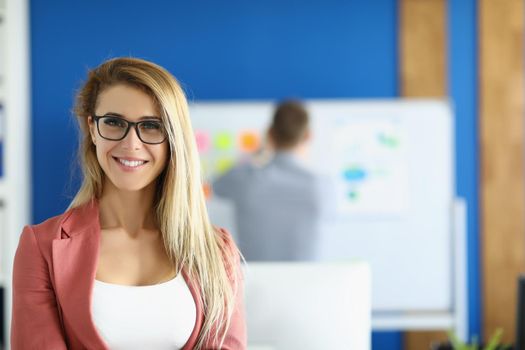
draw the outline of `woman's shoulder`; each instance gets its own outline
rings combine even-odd
[[[48,218],[44,220],[39,223],[31,225],[31,227],[38,229],[47,229],[58,226],[59,225],[71,214],[71,209],[62,213]]]
[[[50,259],[53,241],[56,239],[61,237],[62,225],[65,218],[70,215],[68,211],[64,213],[51,217],[37,224],[27,225],[24,227],[19,239],[17,253],[19,255],[28,258],[34,258],[36,253],[34,252],[39,252],[45,259]]]
[[[33,229],[39,232],[54,232],[61,227],[63,222],[70,216],[73,210],[69,209],[62,213],[48,218],[41,222],[37,224],[31,225]]]
[[[81,228],[94,224],[93,218],[98,215],[98,203],[95,199],[87,202],[71,207],[61,214],[49,218],[40,223],[27,226],[40,238],[46,238],[50,239],[63,238],[63,233],[66,233],[66,237],[70,235],[72,231],[77,231]]]
[[[64,221],[70,216],[72,210],[68,210],[60,214],[50,217],[41,222],[36,224],[28,225],[24,228],[24,231],[31,231],[34,233],[36,240],[42,242],[47,241],[51,241],[57,238],[61,237],[62,226]]]
[[[228,230],[224,228],[220,227],[214,226],[214,230],[219,239],[218,239],[221,249],[225,255],[230,256],[234,256],[239,255],[239,251],[235,242],[232,236]]]
[[[214,230],[218,238],[219,245],[223,256],[223,259],[227,267],[228,273],[232,278],[234,270],[239,268],[241,257],[240,252],[232,236],[228,230],[224,228],[214,226]]]
[[[213,226],[213,228],[216,234],[227,244],[234,244],[233,239],[230,233],[227,229],[221,227],[215,226]]]

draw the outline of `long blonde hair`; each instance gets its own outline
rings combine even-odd
[[[185,268],[190,278],[200,285],[204,315],[204,323],[197,342],[197,349],[210,339],[220,347],[230,323],[236,290],[236,279],[231,277],[236,252],[226,249],[224,240],[210,224],[205,202],[200,171],[200,166],[194,134],[191,125],[186,97],[178,81],[165,69],[148,61],[134,58],[116,58],[107,61],[89,72],[88,79],[78,93],[75,108],[81,132],[79,151],[83,176],[81,187],[72,201],[70,208],[81,206],[93,198],[100,198],[103,188],[104,174],[98,162],[95,149],[89,134],[88,117],[94,115],[99,94],[109,87],[118,84],[125,84],[140,89],[152,97],[158,108],[167,131],[170,150],[170,156],[166,167],[157,180],[155,203],[156,217],[168,256],[177,269]]]

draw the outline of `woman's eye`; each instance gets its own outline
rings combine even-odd
[[[142,129],[154,130],[158,130],[161,128],[161,124],[159,122],[149,121],[145,121],[147,122],[143,122],[141,126]]]
[[[120,119],[119,118],[111,117],[105,117],[104,120],[104,124],[108,126],[121,127],[126,127],[126,123]]]

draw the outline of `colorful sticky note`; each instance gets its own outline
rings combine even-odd
[[[212,189],[210,183],[206,182],[204,183],[203,184],[203,190],[206,201],[207,200],[211,199],[212,195]]]
[[[216,133],[214,140],[215,147],[219,150],[229,150],[233,145],[233,138],[230,132],[221,132],[217,134]]]
[[[219,158],[216,162],[216,172],[219,174],[221,174],[227,171],[233,167],[234,163],[234,159],[232,158]]]
[[[202,156],[200,160],[201,170],[201,174],[203,174],[204,178],[208,178],[210,175],[212,169],[211,168],[209,159],[203,157]]]
[[[245,131],[240,134],[239,138],[239,142],[241,151],[249,153],[256,151],[259,147],[260,143],[260,139],[257,133],[252,131]]]
[[[210,141],[210,137],[208,132],[200,130],[195,131],[195,137],[198,150],[199,153],[202,154],[206,153],[209,150],[211,142]]]

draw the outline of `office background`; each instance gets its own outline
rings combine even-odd
[[[337,1],[270,1],[249,3],[240,1],[218,2],[208,0],[197,2],[98,0],[84,2],[31,0],[30,5],[32,104],[32,168],[33,222],[39,222],[64,210],[78,184],[78,178],[71,178],[70,171],[76,145],[75,122],[70,111],[73,103],[74,89],[78,88],[88,69],[111,57],[129,55],[150,59],[168,68],[184,85],[190,99],[277,99],[290,96],[306,98],[391,98],[411,94],[402,88],[407,83],[404,79],[400,3],[425,3],[417,0]],[[482,316],[480,271],[479,174],[480,162],[478,106],[478,76],[479,4],[472,0],[427,0],[426,4],[442,6],[444,13],[431,14],[442,18],[445,48],[434,55],[445,55],[443,96],[451,96],[456,108],[456,193],[468,201],[469,313],[469,330],[472,335],[482,333]],[[373,349],[402,349],[403,335],[397,332],[373,334]]]

